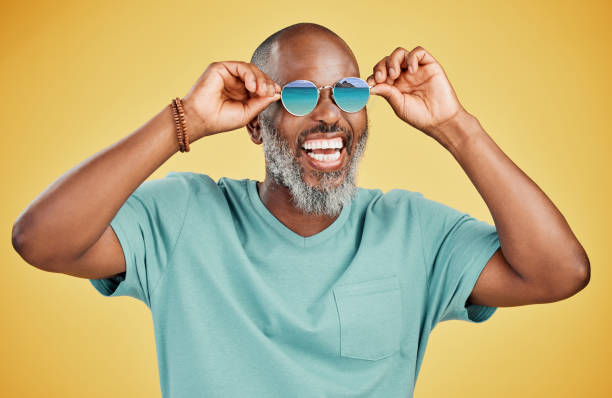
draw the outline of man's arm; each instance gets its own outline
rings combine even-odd
[[[501,249],[493,255],[481,273],[467,302],[493,307],[512,306],[554,301],[569,297],[585,287],[590,278],[590,264],[585,251],[572,232],[563,216],[537,185],[508,158],[487,134],[477,119],[466,111],[460,103],[442,67],[434,57],[420,45],[409,51],[399,46],[388,56],[382,58],[373,68],[374,73],[367,78],[369,84],[375,83],[369,93],[384,97],[398,117],[442,144],[458,161],[485,201],[494,219]]]
[[[38,196],[19,216],[12,229],[12,243],[17,252],[29,263],[46,271],[59,272],[86,278],[99,278],[111,276],[126,271],[123,249],[109,223],[134,191],[157,169],[179,149],[171,106],[166,107],[144,125],[123,139],[91,157],[62,175]],[[206,136],[236,129],[244,126],[271,103],[280,99],[280,86],[254,64],[238,61],[212,62],[182,100],[190,143]]]
[[[588,284],[590,277],[590,263],[585,251],[574,235],[564,217],[539,187],[507,157],[486,132],[477,119],[463,109],[454,117],[436,128],[436,135],[444,147],[449,150],[464,170],[486,203],[492,215],[498,234],[501,247],[491,258],[482,272],[467,302],[489,306],[513,306],[556,301],[572,296]]]
[[[38,196],[19,216],[13,227],[12,238],[13,246],[28,263],[47,271],[64,273],[82,277],[99,278],[125,272],[125,261],[121,246],[109,224],[115,214],[131,193],[163,163],[179,150],[171,108],[167,106],[144,125],[128,136],[86,160],[61,176]]]

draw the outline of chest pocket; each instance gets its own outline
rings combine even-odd
[[[401,310],[401,298],[398,278],[395,274],[388,277],[334,286],[333,291],[339,317],[340,329],[340,356],[345,357],[372,360],[378,360],[390,356],[400,348]]]

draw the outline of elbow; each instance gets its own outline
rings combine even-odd
[[[24,253],[29,245],[27,244],[29,232],[27,231],[31,231],[32,219],[28,211],[23,211],[14,222],[12,226],[11,237],[13,247],[15,251],[23,257],[24,257]]]
[[[19,228],[17,223],[14,223],[12,227],[12,245],[15,250],[19,253],[21,249],[23,246],[23,235]]]
[[[576,261],[577,265],[574,279],[576,288],[574,294],[583,289],[588,285],[590,281],[591,273],[590,261],[587,254],[585,250],[580,246],[581,249],[578,256]]]
[[[542,277],[537,284],[541,301],[546,303],[555,302],[567,299],[573,296],[584,289],[589,284],[591,276],[590,263],[586,253],[582,252],[579,256],[572,255],[570,260],[566,258],[562,261],[556,260],[550,263],[547,267],[546,277]]]
[[[591,276],[591,271],[590,262],[585,252],[584,254],[584,260],[578,268],[577,274],[578,286],[579,287],[577,291],[579,291],[583,289],[589,284]]]
[[[29,264],[36,266],[37,261],[33,257],[31,254],[32,252],[31,247],[28,241],[27,235],[23,225],[18,222],[14,222],[12,229],[12,245],[15,251]]]
[[[586,263],[585,265],[581,265],[576,273],[575,277],[571,281],[571,287],[567,295],[563,298],[568,298],[576,294],[581,291],[589,284],[590,280],[590,264]]]
[[[581,291],[589,284],[591,275],[590,263],[586,254],[584,256],[585,260],[573,265],[573,272],[568,272],[568,276],[566,278],[565,289],[556,289],[555,301],[569,298]]]
[[[12,227],[12,245],[15,251],[25,260],[29,262],[25,257],[24,252],[25,254],[27,246],[26,240],[27,240],[25,231],[23,227],[19,222],[15,222]]]
[[[20,228],[18,224],[14,224],[12,228],[12,245],[14,250],[18,253],[20,257],[28,263],[32,265],[32,260],[29,255],[26,254],[27,250],[26,247],[27,247],[25,235],[23,231]]]
[[[566,298],[568,298],[576,294],[585,288],[590,283],[591,273],[590,260],[583,246],[577,241],[572,255],[571,253],[567,258],[567,261],[571,265],[565,269],[568,269],[567,276],[568,286]]]
[[[12,245],[15,250],[25,262],[39,269],[51,272],[56,272],[45,266],[45,264],[51,263],[42,254],[39,248],[34,245],[29,233],[28,228],[24,226],[23,222],[18,221],[13,224],[11,236]]]

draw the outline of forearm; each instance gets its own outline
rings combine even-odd
[[[443,126],[439,126],[436,134],[441,137],[440,142],[448,149],[464,170],[486,203],[491,213],[498,233],[502,251],[508,262],[524,280],[554,289],[585,277],[589,267],[588,258],[583,248],[574,235],[564,217],[540,188],[519,168],[507,157],[486,132],[475,117],[463,111],[459,116]]]
[[[171,109],[167,106],[145,124],[126,137],[88,158],[62,175],[43,191],[19,216],[13,227],[13,243],[18,251],[30,264],[43,266],[48,263],[77,258],[97,241],[121,206],[133,191],[161,165],[179,149]]]

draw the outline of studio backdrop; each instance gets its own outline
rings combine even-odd
[[[463,106],[474,116],[503,151],[539,185],[561,211],[589,256],[592,273],[588,287],[567,300],[548,304],[501,308],[484,324],[455,321],[440,323],[431,334],[415,391],[415,397],[611,397],[610,381],[612,274],[609,262],[610,186],[612,32],[610,25],[612,6],[606,1],[518,1],[508,2],[475,1],[379,2],[314,1],[297,4],[291,2],[115,1],[35,1],[6,3],[0,17],[1,122],[3,195],[0,217],[5,233],[1,268],[0,391],[2,397],[161,397],[151,313],[143,303],[128,297],[103,298],[88,280],[40,270],[26,263],[10,245],[11,225],[30,202],[64,172],[136,130],[177,96],[183,96],[211,62],[228,60],[249,61],[254,49],[270,34],[295,22],[312,22],[327,26],[343,38],[356,55],[362,79],[369,77],[376,62],[397,48],[425,47],[443,67]],[[455,159],[437,142],[399,119],[382,96],[372,96],[367,104],[370,135],[357,179],[359,186],[387,191],[396,187],[414,191],[493,224],[488,207]],[[219,177],[264,179],[263,147],[253,144],[245,127],[230,132],[206,137],[192,144],[189,153],[176,153],[149,178],[162,178],[171,171],[191,171]]]

